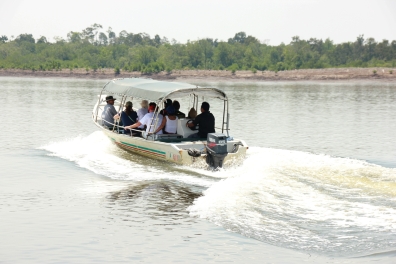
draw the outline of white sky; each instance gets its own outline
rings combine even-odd
[[[65,38],[69,31],[79,31],[95,23],[101,24],[105,32],[110,25],[117,34],[122,30],[134,33],[146,32],[152,37],[156,34],[184,43],[188,40],[195,40],[208,37],[226,40],[241,31],[245,31],[247,35],[252,35],[262,41],[269,40],[270,45],[277,45],[282,42],[289,43],[292,37],[297,35],[304,40],[312,37],[325,39],[330,38],[336,43],[354,41],[358,35],[364,34],[365,38],[374,37],[378,42],[383,39],[396,40],[396,0],[242,0],[238,1],[232,0],[128,0],[68,0],[64,1],[50,0],[0,0],[0,35],[5,35],[9,38],[24,33],[32,34],[36,39],[45,35],[50,42],[56,35]]]

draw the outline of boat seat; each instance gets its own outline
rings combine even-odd
[[[182,119],[178,119],[177,128],[177,134],[181,135],[183,138],[187,138],[190,135],[198,132],[198,130],[191,130],[190,128],[186,127],[186,124],[188,120],[192,120],[189,118],[180,118]]]

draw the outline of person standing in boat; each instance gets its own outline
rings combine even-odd
[[[215,119],[213,115],[209,110],[210,106],[208,102],[203,102],[201,106],[201,114],[200,114],[191,122],[185,125],[191,128],[192,128],[198,125],[199,125],[198,133],[192,134],[187,137],[190,138],[207,138],[207,134],[210,133],[215,133]]]
[[[102,120],[102,125],[109,128],[113,128],[114,124],[114,117],[117,113],[117,112],[114,106],[114,102],[116,99],[111,96],[107,96],[106,99],[107,105],[105,106],[101,116]]]
[[[161,125],[155,130],[154,134],[156,134],[160,131],[163,130],[163,133],[166,134],[176,134],[177,130],[178,117],[176,115],[176,111],[172,104],[165,109],[167,114],[163,119]]]
[[[127,101],[125,105],[125,109],[121,114],[116,114],[114,117],[115,120],[119,120],[121,116],[122,125],[125,126],[129,126],[135,124],[137,121],[137,116],[138,118],[137,111],[136,113],[133,109],[133,105],[131,101]],[[126,129],[124,130],[124,134],[130,134],[132,130]]]
[[[147,127],[143,137],[147,137],[148,133],[156,131],[158,127],[162,124],[163,116],[164,115],[158,114],[158,120],[154,120],[155,114],[156,104],[154,103],[150,103],[148,109],[149,113],[148,113],[140,120],[136,123],[130,126],[125,126],[124,129],[133,129],[138,127],[142,125],[144,125]],[[156,134],[162,134],[162,130],[161,130]],[[157,125],[155,129],[154,126],[150,126],[155,124],[156,123]]]

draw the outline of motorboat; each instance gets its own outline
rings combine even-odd
[[[112,141],[119,147],[131,153],[145,156],[151,158],[188,166],[204,166],[215,169],[244,160],[248,147],[243,140],[235,139],[229,135],[230,127],[229,101],[224,91],[213,87],[201,87],[193,84],[178,82],[159,81],[145,78],[121,78],[111,80],[104,85],[93,108],[92,117],[94,124]],[[151,126],[157,127],[161,107],[167,99],[189,100],[193,109],[198,109],[199,103],[205,100],[214,100],[218,101],[223,112],[221,118],[221,125],[215,127],[217,133],[209,133],[206,138],[189,138],[189,135],[197,132],[185,125],[193,119],[188,117],[177,119],[177,134],[162,134],[142,133],[134,137],[139,130],[132,129],[127,133],[123,125],[116,120],[112,126],[103,125],[102,114],[104,107],[107,103],[105,99],[109,94],[117,98],[114,105],[119,114],[122,111],[127,101],[146,100],[150,102],[155,102],[157,106],[151,119]]]

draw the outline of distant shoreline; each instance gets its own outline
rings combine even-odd
[[[160,80],[193,79],[198,79],[212,81],[234,81],[238,80],[265,81],[311,81],[315,80],[324,81],[369,80],[396,81],[396,68],[386,68],[379,67],[375,68],[338,68],[316,69],[306,69],[283,71],[276,72],[272,71],[258,71],[255,73],[251,71],[237,71],[234,73],[224,70],[174,70],[170,73],[164,72],[149,75],[138,72],[132,72],[122,71],[117,76],[114,72],[114,69],[100,69],[96,71],[81,69],[75,69],[71,71],[67,69],[47,71],[39,71],[12,69],[0,69],[0,76],[13,77],[52,77],[83,79],[107,79],[135,77],[142,77]]]

